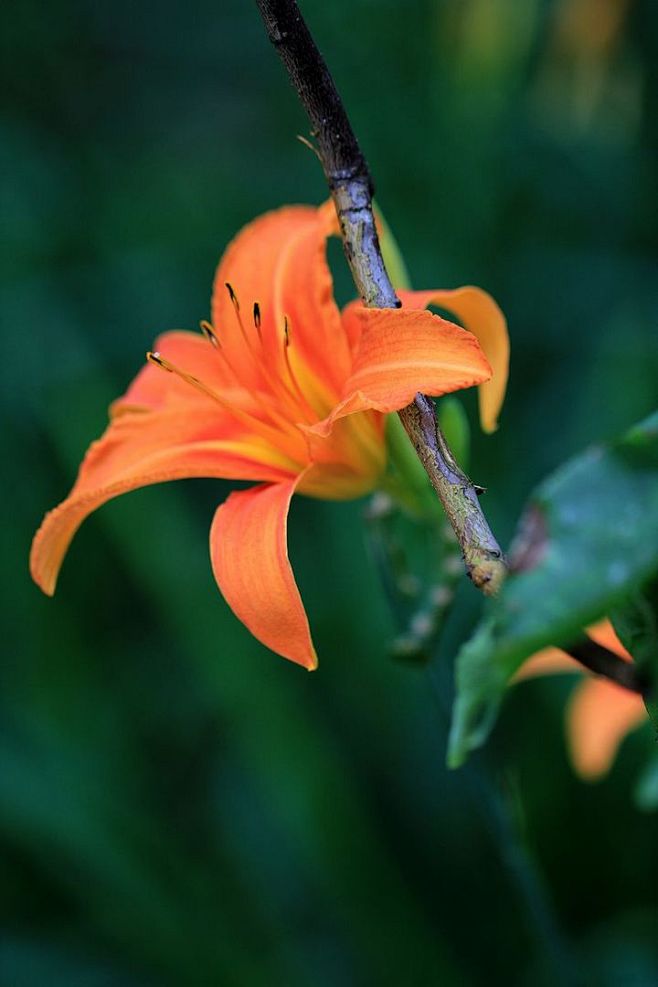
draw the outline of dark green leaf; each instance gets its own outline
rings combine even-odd
[[[658,754],[654,754],[649,760],[636,785],[634,795],[636,805],[641,809],[648,812],[658,810]]]
[[[464,471],[468,471],[470,456],[470,428],[468,418],[461,402],[455,397],[449,396],[442,399],[438,405],[438,414],[439,422],[448,443],[457,461]]]
[[[625,647],[633,656],[639,667],[644,671],[651,682],[658,683],[658,580],[654,580],[622,605],[612,611],[610,616],[616,632]],[[654,688],[653,695],[649,695],[646,706],[655,728],[658,729],[658,705]]]
[[[512,554],[512,572],[497,598],[489,602],[483,623],[458,655],[457,692],[448,762],[454,767],[486,739],[508,681],[528,656],[549,644],[566,645],[579,637],[583,627],[607,614],[658,570],[658,412],[629,431],[619,442],[590,449],[558,470],[537,489],[522,518]]]

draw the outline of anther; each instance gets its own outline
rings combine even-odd
[[[220,342],[211,325],[207,320],[201,320],[199,324],[201,331],[207,340],[216,348],[220,347]]]
[[[236,406],[225,398],[213,388],[206,385],[203,381],[162,357],[159,352],[148,352],[146,356],[148,361],[165,370],[176,375],[180,379],[216,402],[230,415],[245,423],[249,427],[264,437],[271,439],[276,426],[260,420],[254,415]]]
[[[229,282],[225,282],[225,287],[226,287],[231,301],[235,308],[239,313],[240,307],[239,301],[236,295],[232,286]]]
[[[258,302],[256,301],[253,306],[253,319],[256,330],[260,330],[261,324],[261,317],[260,306]]]
[[[289,353],[290,339],[291,333],[289,323],[288,316],[284,314],[284,344],[283,351],[284,359],[289,379],[294,393],[293,397],[301,402],[302,405],[311,419],[317,419],[317,413],[304,394],[292,366]],[[285,388],[291,393],[287,387]]]
[[[150,352],[150,351],[146,353],[146,357],[147,361],[151,363],[168,372],[173,372],[172,368],[168,364],[160,355],[159,352]]]

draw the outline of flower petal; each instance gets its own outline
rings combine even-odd
[[[259,377],[258,364],[260,339],[266,355],[259,357],[270,367],[282,366],[284,338],[284,317],[288,317],[292,343],[291,360],[301,362],[320,388],[326,381],[332,393],[328,406],[336,399],[338,383],[344,380],[349,370],[349,349],[341,327],[340,314],[334,302],[332,280],[325,256],[326,237],[331,231],[326,207],[291,206],[263,215],[245,227],[229,245],[216,271],[212,302],[213,323],[245,382],[257,385]],[[229,282],[239,302],[244,331],[240,327],[230,295],[225,286]],[[258,301],[260,312],[260,336],[256,332],[252,319],[253,303]]]
[[[242,405],[249,404],[249,395],[237,385],[226,364],[212,346],[201,334],[180,330],[175,330],[161,334],[153,344],[152,349],[190,375],[203,380],[205,384]],[[121,414],[124,410],[147,409],[160,409],[179,400],[190,403],[209,400],[183,380],[150,363],[145,363],[123,396],[112,404],[112,414]]]
[[[178,406],[158,412],[124,410],[110,425],[101,439],[91,445],[82,464],[75,484],[68,498],[47,514],[33,541],[30,562],[32,577],[45,593],[53,595],[63,558],[77,529],[90,513],[105,502],[125,492],[162,481],[193,477],[260,480],[274,481],[288,478],[293,470],[288,462],[259,438],[236,437],[228,432],[224,420],[214,411],[210,402],[205,402],[204,415],[184,414]]]
[[[629,661],[633,661],[632,657],[622,644],[617,635],[610,620],[605,619],[587,628],[587,633],[590,638],[602,647],[606,648],[611,651],[624,660]]]
[[[577,686],[572,695],[567,715],[567,732],[572,761],[575,769],[585,780],[596,780],[607,773],[615,757],[621,742],[628,733],[646,721],[647,715],[644,704],[640,696],[603,678],[588,678]]]
[[[404,309],[367,309],[362,306],[350,306],[349,319],[358,318],[361,323],[358,347],[351,374],[345,386],[342,399],[328,417],[310,429],[320,435],[328,435],[335,421],[348,415],[370,409],[385,413],[399,410],[411,402],[417,392],[437,396],[481,383],[490,377],[491,370],[475,336],[471,333],[427,311]]]
[[[547,647],[528,658],[513,677],[511,682],[517,682],[544,675],[566,672],[583,673],[583,666],[567,653],[556,647]],[[619,640],[610,621],[605,619],[587,628],[587,634],[595,642],[613,652],[626,661],[632,661],[632,657],[623,646]]]
[[[453,313],[465,327],[476,336],[492,368],[492,378],[480,386],[479,397],[481,426],[485,432],[493,432],[497,427],[497,419],[504,399],[508,378],[509,356],[509,339],[505,317],[493,298],[486,292],[476,286],[466,286],[451,290],[421,291],[398,291],[399,296],[405,308],[422,309],[431,304],[439,306]]]
[[[562,650],[554,647],[548,647],[536,653],[527,659],[511,680],[514,683],[545,675],[563,673],[583,673],[583,666]]]
[[[220,589],[230,607],[256,638],[273,651],[311,670],[317,668],[317,658],[310,634],[308,621],[292,571],[287,552],[287,519],[290,501],[300,478],[285,482],[265,485],[232,493],[215,514],[210,533],[210,550],[213,571]]]

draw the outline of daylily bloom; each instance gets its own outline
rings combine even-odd
[[[605,678],[584,675],[570,697],[566,720],[567,737],[572,763],[578,774],[586,780],[595,780],[602,777],[609,771],[621,743],[627,734],[647,721],[647,713],[642,697]],[[551,646],[528,658],[513,681],[518,681],[546,674],[565,672],[582,673],[583,667],[565,652]],[[633,660],[618,638],[609,619],[587,628],[587,634],[592,640],[611,651],[627,662]]]
[[[112,405],[108,430],[89,448],[69,497],[46,517],[32,544],[31,575],[46,594],[53,594],[61,563],[76,529],[93,510],[119,494],[164,480],[203,477],[254,481],[259,485],[232,493],[216,513],[209,533],[213,575],[230,606],[258,640],[279,654],[312,670],[317,663],[308,623],[287,555],[287,514],[293,492],[330,499],[355,498],[375,489],[386,465],[384,416],[407,405],[418,391],[435,396],[480,384],[481,421],[485,430],[494,430],[507,376],[508,342],[504,317],[493,300],[478,288],[402,294],[404,306],[396,310],[367,309],[353,302],[341,314],[333,298],[331,277],[325,256],[325,238],[337,230],[332,204],[321,207],[292,206],[264,215],[243,229],[227,249],[217,269],[212,298],[212,323],[201,323],[203,334],[175,331],[159,336],[147,363],[122,397]],[[431,302],[453,311],[465,329],[425,310]]]

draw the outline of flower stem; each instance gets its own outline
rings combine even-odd
[[[372,207],[373,185],[369,170],[333,80],[300,12],[296,0],[256,0],[270,40],[277,50],[310,120],[319,155],[339,220],[345,253],[358,292],[367,307],[396,308],[400,305],[383,262]],[[505,559],[478,503],[478,491],[456,463],[438,423],[432,401],[419,393],[413,403],[399,412],[400,418],[454,529],[461,547],[467,572],[476,586],[488,594],[496,592],[506,573]]]
[[[643,672],[636,664],[624,660],[608,649],[589,639],[584,639],[564,648],[565,652],[592,673],[603,677],[630,691],[645,697],[648,695],[650,684]]]

